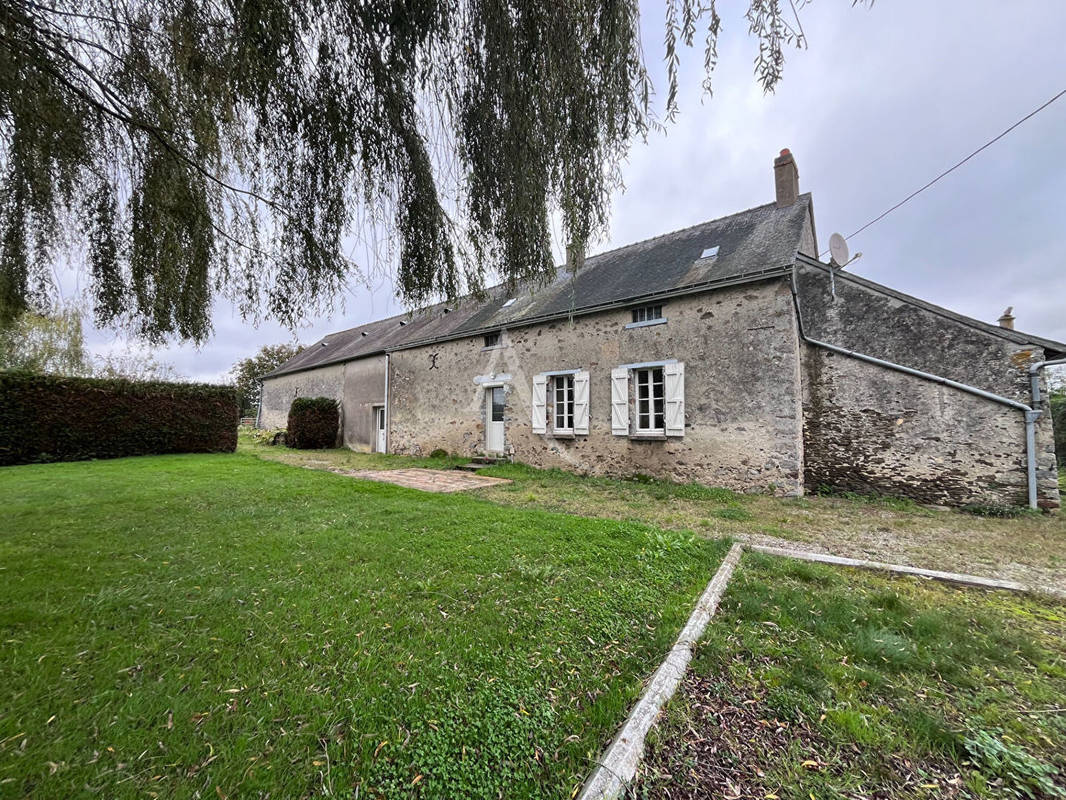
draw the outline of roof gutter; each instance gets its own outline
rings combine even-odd
[[[1042,412],[1020,402],[982,389],[937,375],[912,368],[808,337],[804,330],[800,302],[797,287],[795,264],[792,270],[791,286],[800,337],[806,342],[817,347],[849,357],[936,383],[1020,410],[1024,413],[1026,442],[1028,504],[1031,509],[1037,509],[1036,453],[1035,440],[1035,421],[1040,418]],[[1041,362],[1045,364],[1058,362]]]

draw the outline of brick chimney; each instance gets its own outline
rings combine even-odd
[[[779,209],[792,205],[797,200],[799,193],[799,177],[797,165],[789,149],[785,148],[774,161],[775,186],[776,190],[776,204]]]
[[[1015,317],[1012,313],[1013,307],[1008,307],[998,321],[999,326],[1003,328],[1013,330],[1014,328]]]

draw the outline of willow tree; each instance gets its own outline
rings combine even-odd
[[[607,222],[609,197],[628,146],[654,123],[651,86],[642,56],[637,0],[399,0],[392,2],[321,0],[0,0],[0,324],[50,296],[56,260],[76,264],[86,278],[98,326],[128,326],[149,340],[173,338],[201,341],[210,333],[210,307],[217,296],[228,297],[249,317],[271,316],[289,325],[329,307],[345,286],[375,269],[388,269],[404,302],[411,306],[481,288],[487,273],[515,282],[542,279],[554,272],[549,223],[555,213],[575,264]],[[665,0],[666,120],[677,112],[678,47],[702,42],[708,89],[720,23],[714,0]],[[793,3],[749,0],[746,25],[759,42],[756,76],[768,91],[780,80],[784,47],[804,43]]]

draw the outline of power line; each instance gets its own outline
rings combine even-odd
[[[907,203],[916,196],[930,187],[966,163],[977,155],[1062,97],[1066,94],[1066,88],[1057,94],[974,151],[899,202],[844,238],[850,239],[867,229]],[[824,256],[828,251],[828,249],[819,255]]]

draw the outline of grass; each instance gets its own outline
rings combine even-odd
[[[767,542],[769,538],[800,543],[840,555],[992,576],[1066,589],[1066,513],[1051,515],[1026,512],[1014,517],[979,517],[961,510],[925,507],[906,499],[852,495],[782,498],[759,494],[741,494],[725,489],[656,481],[640,481],[578,476],[561,470],[540,470],[521,465],[502,465],[483,472],[488,475],[513,479],[514,483],[478,491],[482,496],[501,504],[524,509],[540,508],[570,514],[636,521],[662,528],[700,531],[704,536]]]
[[[237,455],[159,457],[4,468],[0,477],[5,506],[0,529],[0,795],[52,798],[92,795],[111,797],[308,797],[312,795],[456,797],[570,797],[670,644],[724,552],[724,544],[629,522],[569,517],[499,505],[468,496],[430,495]]]
[[[767,539],[787,540],[841,555],[989,576],[1066,589],[1066,512],[1055,515],[1024,513],[1013,518],[978,516],[962,511],[925,507],[906,499],[862,496],[853,494],[788,498],[736,493],[727,489],[674,483],[642,477],[630,480],[582,476],[556,469],[538,469],[518,464],[493,467],[482,474],[513,479],[513,484],[479,490],[480,496],[502,505],[584,516],[634,521],[666,529],[697,531],[710,538],[730,537],[771,543]],[[346,469],[385,469],[409,466],[448,468],[467,459],[415,459],[339,450],[302,452],[241,442],[242,451],[295,464]]]
[[[813,798],[878,796],[884,798],[964,796],[977,797],[1066,797],[1066,620],[1066,604],[841,569],[748,553],[734,576],[719,611],[694,655],[690,680],[670,708],[668,720],[652,748],[643,791],[648,797],[685,782],[691,770],[707,769],[698,753],[719,743],[730,775],[704,776],[701,790],[669,796],[711,797],[712,779],[730,779],[749,796]],[[731,737],[738,728],[752,735]],[[755,723],[745,727],[745,715]]]

